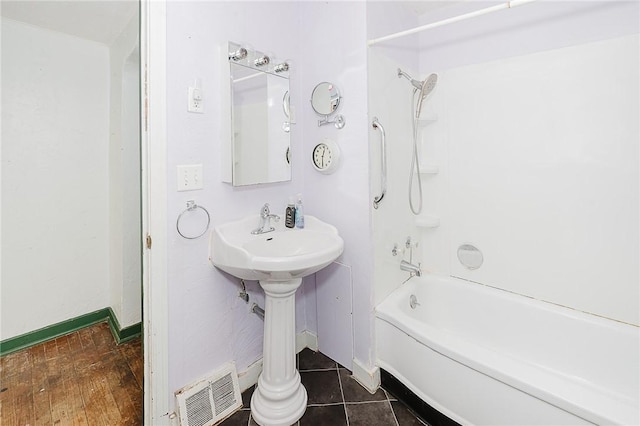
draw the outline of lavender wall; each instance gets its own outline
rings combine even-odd
[[[304,25],[301,31],[301,88],[303,99],[302,112],[299,116],[303,131],[304,156],[303,161],[305,194],[309,211],[338,228],[345,242],[345,249],[339,265],[332,265],[332,273],[317,274],[316,288],[319,298],[317,317],[319,330],[336,330],[332,333],[324,332],[319,334],[319,349],[347,366],[351,366],[351,358],[356,358],[366,364],[371,363],[372,259],[373,248],[369,214],[368,140],[366,53],[366,11],[364,2],[308,2],[301,9],[301,21]],[[346,117],[346,125],[341,131],[332,126],[317,127],[317,117],[307,103],[314,86],[321,81],[332,81],[340,90],[343,98],[338,112]],[[320,174],[312,168],[310,159],[313,146],[325,138],[333,139],[340,147],[342,158],[339,168],[331,175]],[[352,328],[348,321],[348,311],[350,304],[353,309]],[[329,327],[336,317],[343,317],[342,322]],[[349,357],[351,338],[353,342],[353,355]],[[327,31],[327,23],[332,30]],[[352,297],[351,303],[346,299]]]
[[[167,118],[168,147],[167,198],[169,333],[169,388],[172,392],[215,369],[225,362],[235,360],[239,372],[261,357],[263,320],[249,312],[249,306],[238,298],[239,280],[214,268],[208,261],[208,239],[185,240],[175,230],[176,217],[185,209],[186,201],[192,199],[210,211],[212,227],[250,214],[257,214],[262,204],[269,201],[275,212],[284,210],[289,196],[303,190],[303,175],[301,166],[293,167],[292,182],[236,188],[222,182],[221,169],[221,74],[222,66],[219,48],[226,49],[227,40],[246,43],[261,51],[275,52],[281,58],[296,58],[298,43],[293,23],[298,21],[297,9],[294,3],[204,2],[167,2]],[[203,164],[203,190],[186,192],[176,192],[176,166],[181,164]],[[201,78],[204,107],[203,115],[186,112],[188,86],[197,78]],[[302,151],[297,143],[302,137],[300,126],[293,126],[291,131],[293,164],[302,164]],[[292,103],[300,105],[299,68],[294,64],[291,79]],[[304,293],[304,284],[298,294],[298,331],[306,328]],[[252,301],[264,306],[263,293],[256,282],[249,282],[248,289]]]
[[[241,372],[262,355],[262,322],[237,295],[239,287],[238,280],[213,268],[207,259],[208,239],[184,240],[175,232],[175,219],[184,210],[186,201],[192,199],[209,210],[212,226],[257,212],[265,201],[283,212],[290,194],[303,193],[306,213],[337,226],[345,242],[345,252],[317,282],[324,301],[316,307],[316,277],[308,277],[297,294],[297,330],[322,331],[318,337],[321,349],[348,366],[354,356],[366,364],[371,364],[371,289],[372,247],[369,214],[368,144],[367,140],[365,3],[231,2],[167,2],[167,63],[168,214],[169,360],[169,387],[171,392],[215,369],[226,361],[234,360]],[[291,60],[290,91],[298,122],[291,130],[292,182],[234,188],[222,182],[221,159],[221,56],[217,49],[228,41],[240,42]],[[343,131],[331,126],[317,128],[317,118],[310,108],[309,98],[315,84],[327,80],[336,83],[345,98],[339,112],[348,120]],[[311,167],[311,148],[324,137],[335,138],[342,150],[342,164],[333,175],[320,175]],[[178,164],[203,164],[204,190],[176,192],[175,168]],[[187,88],[197,77],[202,81],[204,115],[186,112]],[[248,285],[251,299],[263,305],[263,294],[257,283],[251,281]],[[340,320],[330,324],[328,318]]]

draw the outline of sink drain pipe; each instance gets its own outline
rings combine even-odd
[[[256,303],[253,303],[251,306],[251,312],[254,313],[264,320],[265,313],[264,309],[260,308]]]

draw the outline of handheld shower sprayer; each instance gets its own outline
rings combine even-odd
[[[422,108],[423,102],[427,96],[427,95],[431,93],[436,86],[438,77],[437,74],[432,73],[428,78],[423,81],[421,87],[420,91],[420,95],[418,99],[416,111],[416,118],[419,118]]]
[[[431,74],[423,81],[417,81],[407,74],[398,68],[397,72],[398,78],[403,77],[407,79],[415,88],[413,98],[418,92],[418,98],[414,108],[413,100],[412,98],[413,132],[413,151],[409,183],[409,202],[411,210],[415,215],[421,214],[422,206],[422,183],[418,158],[418,153],[417,142],[418,138],[417,121],[420,116],[424,100],[434,89],[437,83],[438,78],[437,74]],[[414,176],[417,176],[418,190],[418,207],[414,206],[413,199],[413,186]]]

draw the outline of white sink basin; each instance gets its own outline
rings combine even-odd
[[[304,414],[308,399],[306,391],[296,368],[295,355],[295,294],[302,282],[302,277],[315,273],[332,262],[342,253],[344,244],[335,227],[325,223],[312,216],[305,215],[305,229],[285,228],[283,220],[270,222],[275,231],[259,234],[250,233],[259,225],[259,214],[215,227],[211,234],[209,260],[218,268],[241,279],[258,280],[265,293],[263,357],[263,370],[251,400],[251,411],[254,420],[260,425],[287,426],[296,423]]]
[[[211,234],[209,260],[218,268],[241,279],[269,281],[284,281],[302,277],[315,273],[332,262],[342,253],[344,244],[335,227],[325,223],[312,216],[305,215],[305,229],[285,228],[283,218],[278,223],[271,219],[271,226],[275,227],[275,231],[255,235],[250,233],[259,224],[259,216],[255,215],[215,227]]]

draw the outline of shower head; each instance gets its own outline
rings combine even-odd
[[[416,110],[416,118],[419,118],[422,110],[423,102],[428,95],[433,91],[437,83],[438,78],[437,74],[433,73],[429,77],[422,82],[420,90],[420,94],[418,100]]]
[[[433,73],[430,76],[422,82],[420,90],[421,92],[421,98],[423,99],[432,92],[436,85],[438,80],[438,78],[437,74]]]
[[[427,79],[423,81],[419,81],[414,79],[402,70],[398,68],[397,72],[398,74],[398,78],[403,77],[410,81],[416,90],[420,91],[420,98],[423,99],[432,92],[435,87],[438,78],[436,74],[431,74]]]

